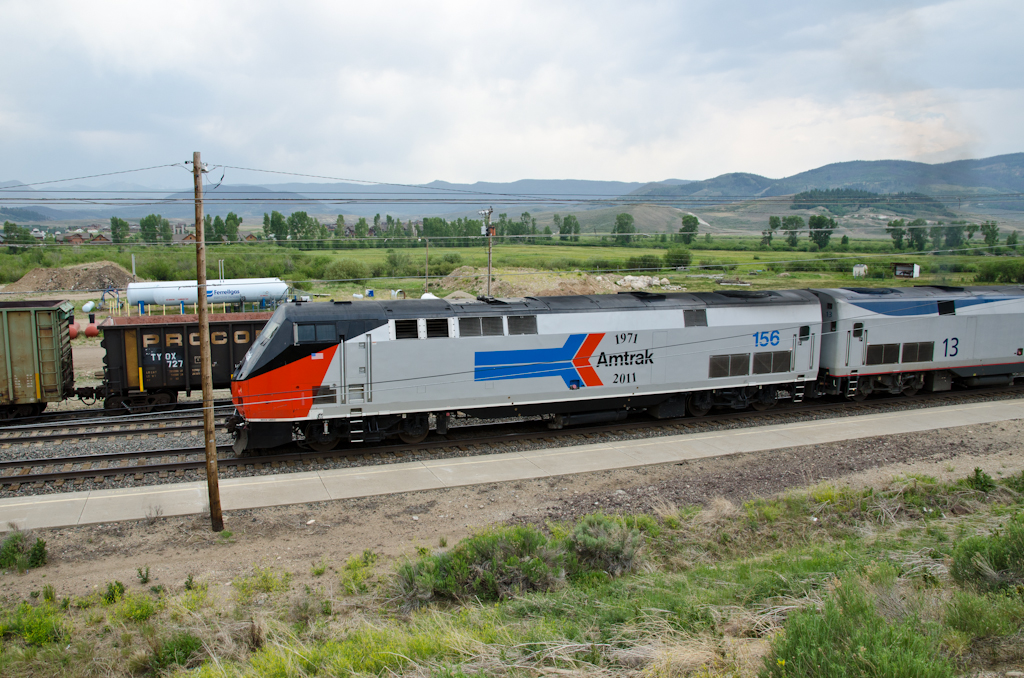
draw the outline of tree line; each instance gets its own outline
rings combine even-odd
[[[895,249],[903,250],[905,246],[911,250],[919,252],[927,251],[930,243],[933,250],[946,249],[962,249],[968,246],[979,230],[986,247],[993,248],[999,245],[1000,241],[999,227],[997,222],[989,220],[979,224],[957,221],[946,224],[941,222],[929,227],[924,219],[916,219],[908,223],[903,219],[889,221],[886,230],[892,239]],[[1005,245],[1014,248],[1018,243],[1018,232],[1013,230],[1006,238]]]

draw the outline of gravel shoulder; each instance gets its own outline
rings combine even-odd
[[[391,558],[414,554],[417,547],[436,547],[444,537],[450,545],[480,527],[499,522],[543,523],[549,520],[568,520],[599,509],[612,512],[658,511],[670,506],[707,504],[719,496],[735,503],[825,481],[854,486],[881,485],[900,475],[920,472],[943,480],[965,477],[978,465],[997,478],[1024,470],[1022,420],[739,455],[632,469],[598,472],[540,480],[493,484],[342,501],[227,512],[224,526],[233,533],[227,540],[210,531],[208,517],[153,517],[149,520],[37,531],[47,542],[52,563],[22,575],[0,574],[0,596],[23,596],[49,582],[60,595],[81,595],[114,579],[136,585],[136,568],[150,566],[154,582],[175,589],[191,574],[217,589],[257,564],[293,571],[296,583],[312,583],[311,564],[323,560],[337,568],[350,555],[370,549]]]

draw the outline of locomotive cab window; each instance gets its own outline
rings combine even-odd
[[[508,316],[508,331],[509,335],[518,335],[537,334],[537,327],[536,316]]]
[[[329,343],[337,341],[334,324],[296,324],[296,342],[300,344],[305,343]]]
[[[799,329],[799,338],[802,342],[810,338],[810,326],[801,326]]]
[[[946,301],[941,301],[937,302],[938,312],[939,315],[955,315],[955,302],[951,300]]]
[[[852,335],[857,338],[862,337],[863,333],[863,323],[854,323]]]

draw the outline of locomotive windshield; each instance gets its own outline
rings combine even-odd
[[[248,374],[249,369],[258,355],[262,353],[264,348],[269,344],[282,322],[278,319],[274,316],[266,325],[260,334],[259,339],[255,341],[246,353],[241,363],[236,371],[236,379],[244,379]]]

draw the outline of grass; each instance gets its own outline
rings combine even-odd
[[[719,499],[704,507],[663,506],[657,515],[590,515],[579,521],[538,526],[495,526],[440,550],[422,548],[409,558],[387,563],[371,551],[349,557],[334,578],[315,579],[317,585],[293,586],[291,574],[263,566],[231,583],[236,605],[196,583],[157,596],[112,586],[113,603],[100,592],[62,610],[47,597],[3,603],[4,642],[0,662],[3,675],[90,675],[89,664],[110,667],[106,675],[170,672],[185,666],[201,677],[374,675],[527,676],[557,673],[664,676],[950,676],[978,672],[1024,659],[1024,591],[1005,579],[996,587],[967,567],[963,576],[949,573],[985,554],[991,572],[1012,576],[1018,524],[1024,526],[1023,475],[988,482],[984,471],[950,484],[923,475],[902,476],[863,491],[827,484],[735,505]],[[38,668],[43,657],[61,670]],[[79,667],[72,657],[92,657]]]
[[[750,237],[716,236],[711,244],[701,239],[690,246],[693,270],[682,273],[665,267],[655,273],[693,291],[717,289],[715,282],[692,275],[718,273],[742,277],[756,288],[862,285],[945,284],[1023,282],[1024,263],[1017,257],[981,257],[973,255],[914,255],[893,251],[890,242],[870,239],[854,240],[849,246],[836,245],[825,251],[813,251],[805,241],[795,250],[778,243],[764,250]],[[422,293],[426,251],[423,247],[302,250],[263,243],[207,247],[210,266],[223,259],[228,278],[278,276],[312,293],[333,296],[361,292],[367,287],[403,289],[412,296]],[[538,269],[542,271],[615,271],[664,265],[666,254],[674,244],[650,239],[624,246],[588,237],[579,243],[497,244],[494,249],[494,263],[497,271],[519,275],[514,269]],[[134,253],[139,276],[155,280],[189,279],[194,277],[194,255],[188,247],[125,245],[121,246],[36,248],[16,254],[0,251],[0,283],[14,281],[33,268],[64,266],[109,259],[129,269]],[[438,241],[430,249],[430,270],[432,285],[459,266],[486,267],[486,246],[442,247]],[[895,261],[921,264],[921,279],[893,281],[889,268]],[[869,279],[853,279],[851,270],[854,263],[868,263]],[[220,275],[213,267],[207,275]]]

